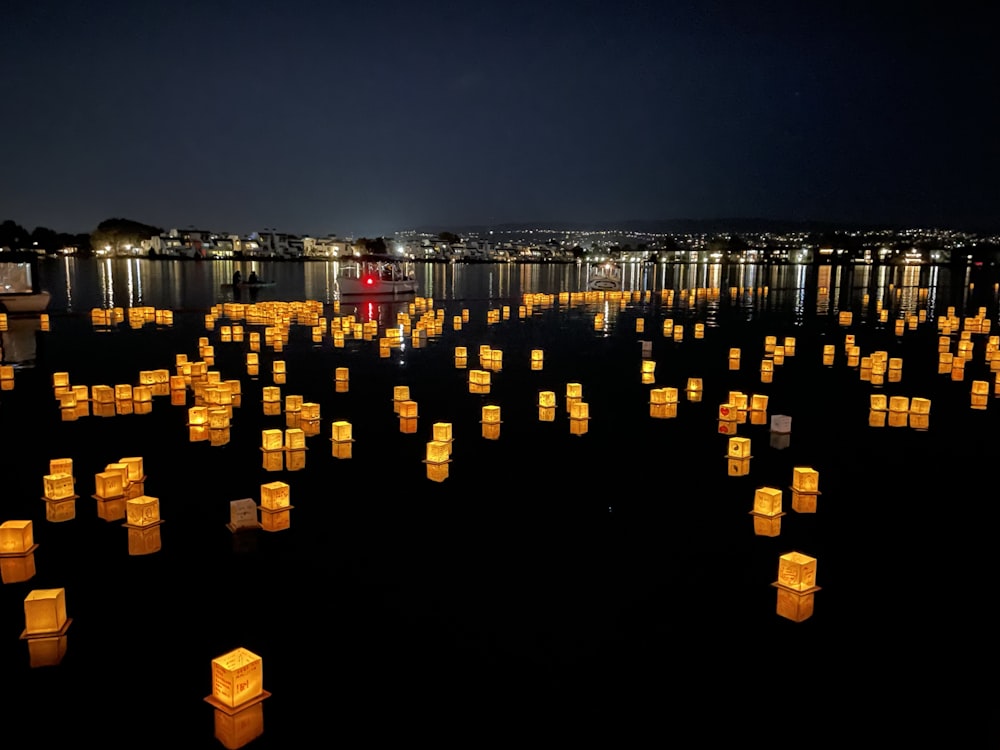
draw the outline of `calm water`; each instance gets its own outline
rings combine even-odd
[[[927,674],[956,660],[927,628],[961,591],[948,572],[968,552],[944,506],[995,496],[996,418],[986,334],[977,332],[962,380],[938,372],[939,322],[949,307],[970,318],[984,305],[994,335],[998,311],[992,282],[939,269],[828,269],[701,266],[629,267],[626,299],[538,300],[522,311],[523,296],[582,291],[587,270],[571,266],[421,266],[421,294],[445,314],[441,332],[381,354],[377,341],[314,342],[308,325],[293,325],[282,353],[262,345],[258,377],[247,374],[248,342],[221,341],[222,318],[206,329],[205,312],[232,297],[221,288],[234,270],[229,263],[66,260],[43,264],[43,285],[54,293],[50,332],[24,328],[4,334],[5,357],[18,363],[13,389],[0,391],[2,520],[33,521],[35,574],[21,581],[9,565],[0,592],[0,672],[10,699],[4,714],[55,741],[86,738],[114,746],[220,747],[211,705],[211,659],[241,646],[261,656],[264,669],[263,731],[250,747],[310,747],[363,736],[382,741],[420,738],[479,744],[503,731],[529,731],[531,718],[576,735],[580,716],[564,727],[551,714],[568,700],[589,708],[633,692],[657,704],[648,724],[711,732],[691,715],[754,716],[752,711],[805,705],[799,729],[905,735],[884,696],[907,697],[907,712],[932,699]],[[178,353],[197,361],[202,336],[215,347],[214,371],[242,385],[227,442],[192,441],[187,423],[193,392],[180,404],[156,395],[150,413],[67,417],[53,395],[53,374],[65,372],[73,385],[138,384],[142,370],[174,369]],[[428,312],[400,303],[335,304],[332,264],[258,264],[258,274],[277,283],[258,291],[256,302],[319,300],[329,321],[349,314],[387,326]],[[123,520],[99,517],[94,476],[122,457],[143,457],[146,494],[160,499],[159,548],[134,555]],[[287,364],[281,393],[319,404],[321,420],[299,470],[265,471],[260,432],[294,425],[288,414],[265,415],[261,402],[275,359]],[[749,475],[729,477],[718,408],[733,391],[768,396],[767,414],[792,417],[791,435],[779,436],[748,419],[734,428],[753,445]],[[65,588],[70,625],[58,664],[35,667],[24,639],[24,599],[32,589]],[[815,614],[800,623],[775,614],[778,557],[793,550],[817,559]],[[260,498],[262,483],[287,482],[293,506],[288,529],[234,534],[227,527],[231,500]],[[931,398],[929,429],[869,426],[870,395]],[[41,497],[50,459],[72,457],[78,497],[72,519],[50,520]],[[847,335],[868,355],[879,350],[904,361],[900,379],[876,387],[846,362]],[[93,327],[91,308],[151,306],[175,311],[173,325]],[[424,451],[437,422],[452,423],[455,442],[447,480],[429,481]],[[757,535],[749,512],[759,487],[782,489],[784,512],[777,536]],[[701,401],[680,397],[676,416],[663,420],[650,415],[651,388],[684,387],[689,377],[704,379]],[[819,471],[816,512],[792,510],[789,487],[795,466]],[[796,349],[765,383],[760,374],[768,335],[796,337]],[[580,384],[591,415],[584,434],[571,434],[564,396],[568,382]],[[481,344],[503,352],[486,395],[469,392]],[[407,385],[420,413],[415,433],[405,433],[391,401],[399,385]],[[355,439],[351,459],[334,458],[330,425],[349,420]],[[502,407],[500,438],[486,439],[480,422],[485,404]],[[539,420],[537,394],[548,389],[558,395],[555,421]],[[972,382],[991,383],[987,409],[971,409]],[[656,364],[654,384],[640,382],[644,343]],[[895,319],[925,315],[915,329],[896,332]],[[333,387],[337,367],[350,369],[348,391]],[[545,352],[541,371],[528,366],[533,348]],[[681,340],[662,332],[667,320],[685,331]],[[742,349],[739,369],[729,366],[730,348]],[[469,349],[465,368],[455,362],[456,346]],[[832,366],[821,361],[827,344],[837,350]],[[816,692],[832,684],[851,686],[847,693]]]

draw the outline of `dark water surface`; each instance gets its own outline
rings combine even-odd
[[[378,340],[313,341],[311,326],[292,322],[283,352],[261,344],[259,376],[247,375],[248,342],[221,341],[221,326],[239,324],[264,336],[264,327],[221,314],[231,263],[46,261],[43,284],[54,293],[49,332],[22,326],[4,337],[5,358],[15,366],[14,388],[1,391],[0,519],[33,521],[35,575],[0,585],[0,667],[5,721],[26,725],[53,744],[86,738],[106,747],[220,747],[211,694],[211,659],[241,646],[263,658],[263,730],[250,747],[305,747],[415,740],[480,745],[510,731],[525,739],[538,727],[578,737],[622,696],[638,701],[631,725],[714,735],[730,718],[752,733],[781,717],[798,731],[916,737],[911,716],[940,692],[940,676],[970,644],[943,641],[958,560],[969,554],[945,505],[996,496],[996,399],[987,350],[998,325],[993,284],[939,269],[834,269],[697,266],[628,268],[624,298],[584,296],[585,270],[572,266],[424,266],[419,304],[338,301],[328,264],[258,264],[258,274],[277,283],[258,292],[256,304],[317,300],[330,323],[348,315],[385,326],[444,310],[442,331],[380,355]],[[71,385],[138,384],[143,370],[175,370],[178,353],[198,362],[202,336],[215,348],[213,371],[241,386],[225,444],[189,440],[190,387],[183,405],[155,395],[150,413],[67,418],[53,394],[53,373],[68,373]],[[125,456],[143,458],[146,494],[160,500],[160,547],[150,554],[130,554],[128,529],[98,516],[94,475]],[[276,359],[287,365],[281,393],[319,404],[321,419],[300,470],[265,471],[260,433],[296,424],[286,413],[265,415],[261,401]],[[59,663],[32,667],[22,603],[33,589],[64,588],[70,624]],[[718,411],[731,392],[768,395],[767,422],[735,426],[753,444],[749,475],[729,477]],[[794,550],[817,559],[815,614],[797,623],[776,614],[778,557]],[[293,507],[288,529],[234,534],[227,528],[233,499],[260,499],[262,483],[287,482]],[[986,332],[975,332],[963,379],[938,372],[940,325],[951,305],[962,322],[986,306]],[[869,426],[871,394],[931,398],[929,429]],[[78,497],[71,520],[47,520],[42,480],[54,458],[72,458]],[[876,387],[846,361],[848,334],[866,356],[882,351],[903,361],[901,379]],[[173,309],[173,324],[93,326],[92,307]],[[425,448],[438,421],[453,424],[453,457],[444,482],[428,480]],[[749,513],[759,487],[784,490],[780,534],[759,536]],[[793,511],[790,486],[795,466],[818,470],[821,493],[814,513]],[[591,415],[585,434],[571,434],[564,396],[568,382],[580,384]],[[469,392],[482,344],[503,353],[486,395]],[[762,382],[766,336],[796,339],[796,350]],[[393,407],[394,387],[406,385],[418,407],[417,432],[405,433]],[[651,389],[682,389],[675,418],[650,417]],[[334,458],[330,429],[340,419],[353,425],[353,458]],[[500,439],[483,438],[482,406],[501,406]],[[555,421],[539,421],[538,392],[557,395]],[[972,381],[989,382],[988,408],[971,408]],[[654,383],[640,382],[643,341],[656,365]],[[772,415],[792,417],[791,435],[770,433]],[[700,402],[682,392],[690,377],[704,380]],[[349,390],[334,388],[337,367],[349,368]],[[685,329],[682,341],[662,333],[667,320]],[[529,367],[533,348],[545,352],[542,370]],[[467,366],[456,366],[455,347],[468,348]],[[729,368],[730,348],[741,349],[740,369]],[[895,320],[924,316],[898,333]],[[834,364],[822,363],[826,345],[835,346]],[[957,329],[946,335],[952,352],[962,336]],[[210,330],[204,318],[216,304],[219,315]]]

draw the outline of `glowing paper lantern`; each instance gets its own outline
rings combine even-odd
[[[0,524],[0,556],[22,557],[32,553],[38,547],[33,538],[33,524],[31,520],[9,520]]]
[[[452,432],[452,424],[448,422],[440,422],[432,424],[432,433],[434,441],[445,443],[448,447],[449,455],[451,450],[451,445],[453,441]]]
[[[126,526],[139,528],[156,525],[163,523],[160,517],[159,498],[143,495],[126,501]]]
[[[294,507],[290,503],[290,486],[284,482],[277,481],[261,485],[261,502],[259,508],[261,512],[261,527],[266,531],[278,531],[290,528],[290,510]]]
[[[74,477],[69,473],[62,472],[43,476],[43,497],[47,500],[64,500],[76,497],[74,490]]]
[[[31,591],[24,600],[25,628],[21,635],[22,639],[42,636],[63,635],[73,620],[67,616],[65,588],[53,588],[51,589],[39,589]]]
[[[491,385],[490,372],[487,370],[478,370],[474,369],[469,371],[469,392],[476,394],[489,394]]]
[[[541,349],[532,349],[530,357],[531,369],[534,371],[542,370],[544,362],[544,351]]]
[[[106,499],[118,497],[124,495],[124,474],[117,471],[106,471],[95,474],[95,496],[99,499]]]
[[[777,615],[796,622],[801,622],[812,616],[814,609],[814,594],[821,589],[816,584],[816,559],[797,552],[791,552],[780,556],[779,560],[778,579],[772,584],[777,590]]]
[[[261,657],[246,649],[241,647],[212,660],[212,694],[204,699],[223,712],[232,713],[236,709],[247,707],[270,696],[263,688],[263,673]]]
[[[729,370],[740,370],[741,354],[741,350],[738,348],[730,348],[728,362]]]
[[[931,400],[924,398],[915,397],[911,399],[910,406],[909,422],[911,427],[918,430],[925,430],[929,429],[929,415],[931,404]]]
[[[988,381],[982,380],[974,380],[971,385],[970,402],[971,408],[977,410],[986,410],[990,393],[990,386]]]
[[[756,535],[774,537],[780,535],[781,525],[781,517],[785,515],[782,509],[782,493],[780,489],[769,487],[762,487],[755,490],[753,509],[751,513],[754,519],[754,530]]]

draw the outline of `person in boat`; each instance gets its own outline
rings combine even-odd
[[[252,270],[249,275],[247,279],[247,284],[258,284],[258,278],[255,270]]]
[[[242,281],[242,276],[240,270],[236,269],[233,274],[232,281],[232,285],[234,288],[239,287]]]

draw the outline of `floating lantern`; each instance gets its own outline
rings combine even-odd
[[[840,311],[838,319],[839,325],[844,326],[850,326],[853,321],[853,316],[852,312],[846,311]]]
[[[208,408],[208,426],[210,430],[222,430],[230,427],[230,413],[229,409],[223,408]]]
[[[544,351],[541,349],[532,349],[530,357],[531,369],[534,371],[542,370],[544,362]]]
[[[847,366],[853,368],[859,367],[861,359],[861,351],[859,346],[850,346],[847,351]]]
[[[218,709],[230,714],[266,699],[271,694],[263,689],[263,674],[261,657],[246,649],[241,647],[212,660],[212,694],[204,699]]]
[[[116,471],[105,471],[95,474],[95,496],[99,499],[106,499],[118,497],[124,495],[124,477],[123,473]]]
[[[673,325],[672,337],[675,342],[682,342],[684,337],[684,329],[683,325]]]
[[[824,366],[831,366],[834,364],[835,350],[835,345],[823,345],[822,362]]]
[[[226,527],[233,533],[256,530],[260,526],[257,520],[257,507],[252,498],[245,498],[237,500],[230,501],[230,520]]]
[[[22,557],[32,553],[38,547],[33,538],[33,524],[31,520],[9,520],[0,524],[0,557]]]
[[[795,355],[796,345],[796,338],[794,337],[786,336],[783,343],[784,351],[786,357],[790,357]]]
[[[819,475],[817,471],[809,467],[793,467],[792,492],[792,509],[800,513],[813,513],[817,512],[818,496],[821,494],[818,487]]]
[[[699,339],[703,339],[705,334],[705,327],[704,323],[696,323],[694,327],[694,338]]]
[[[768,487],[762,487],[755,490],[753,510],[749,513],[754,517],[754,535],[772,537],[780,535],[781,525],[781,517],[785,515],[782,509],[782,493],[779,489]]]
[[[927,430],[929,427],[929,416],[931,401],[925,398],[915,397],[911,399],[909,421],[912,428],[919,430]]]
[[[741,352],[739,348],[730,348],[728,362],[729,370],[740,370]]]
[[[75,499],[74,485],[75,481],[71,473],[60,472],[43,476],[43,497],[47,500],[58,500]]]
[[[136,498],[127,500],[126,505],[126,526],[139,528],[156,525],[163,523],[160,517],[159,498],[144,495]]]
[[[300,428],[290,428],[285,430],[284,437],[284,448],[289,451],[302,450],[306,449],[304,431]]]
[[[818,481],[819,483],[819,472],[810,467],[797,466],[793,468],[793,475],[791,488],[795,491],[800,492],[819,492]]]
[[[791,552],[781,556],[779,560],[778,579],[771,585],[777,588],[777,614],[795,622],[801,622],[812,616],[814,608],[814,594],[821,589],[816,584],[816,559],[797,552]]]
[[[501,413],[500,406],[496,405],[486,405],[482,407],[481,418],[482,436],[487,439],[495,440],[500,438]]]
[[[745,459],[751,457],[751,442],[749,438],[734,437],[729,439],[728,444],[727,457]]]
[[[451,450],[449,442],[433,440],[427,443],[424,462],[427,467],[427,478],[432,481],[441,482],[447,479],[449,473],[448,464],[451,462],[450,455]]]
[[[662,325],[662,332],[664,337],[670,337],[673,335],[674,321],[670,319],[665,319]]]
[[[736,422],[738,410],[734,404],[730,402],[720,405],[718,409],[718,420],[726,422]]]
[[[956,382],[964,380],[965,370],[965,364],[966,360],[957,356],[952,362],[952,366],[950,372],[951,380]]]
[[[762,515],[773,517],[782,513],[782,490],[771,487],[761,487],[755,490],[754,499],[753,512]]]
[[[773,374],[774,364],[772,359],[765,359],[761,361],[760,370],[761,382],[765,383],[769,383],[773,381]]]
[[[893,396],[888,399],[888,411],[905,412],[909,410],[910,406],[908,397],[902,396]],[[875,408],[875,403],[884,403],[884,400],[880,402],[876,402],[873,395],[872,400],[872,408]]]
[[[259,508],[261,512],[261,527],[266,531],[278,531],[290,528],[290,511],[294,506],[290,506],[290,486],[284,482],[277,481],[261,485],[261,502]]]
[[[589,404],[581,400],[573,402],[570,409],[570,434],[575,435],[582,435],[586,434],[589,428]]]
[[[25,628],[21,635],[22,640],[41,636],[64,635],[73,620],[67,616],[65,588],[54,588],[52,589],[39,589],[31,591],[24,600]]]
[[[452,424],[449,422],[440,422],[432,424],[432,440],[445,443],[448,447],[449,455],[453,439],[452,434]]]
[[[971,402],[971,408],[977,410],[986,410],[990,393],[990,386],[988,381],[982,380],[973,380],[971,386],[971,392],[970,396]]]
[[[644,384],[651,384],[655,382],[655,375],[656,361],[646,359],[641,361],[641,382]]]

